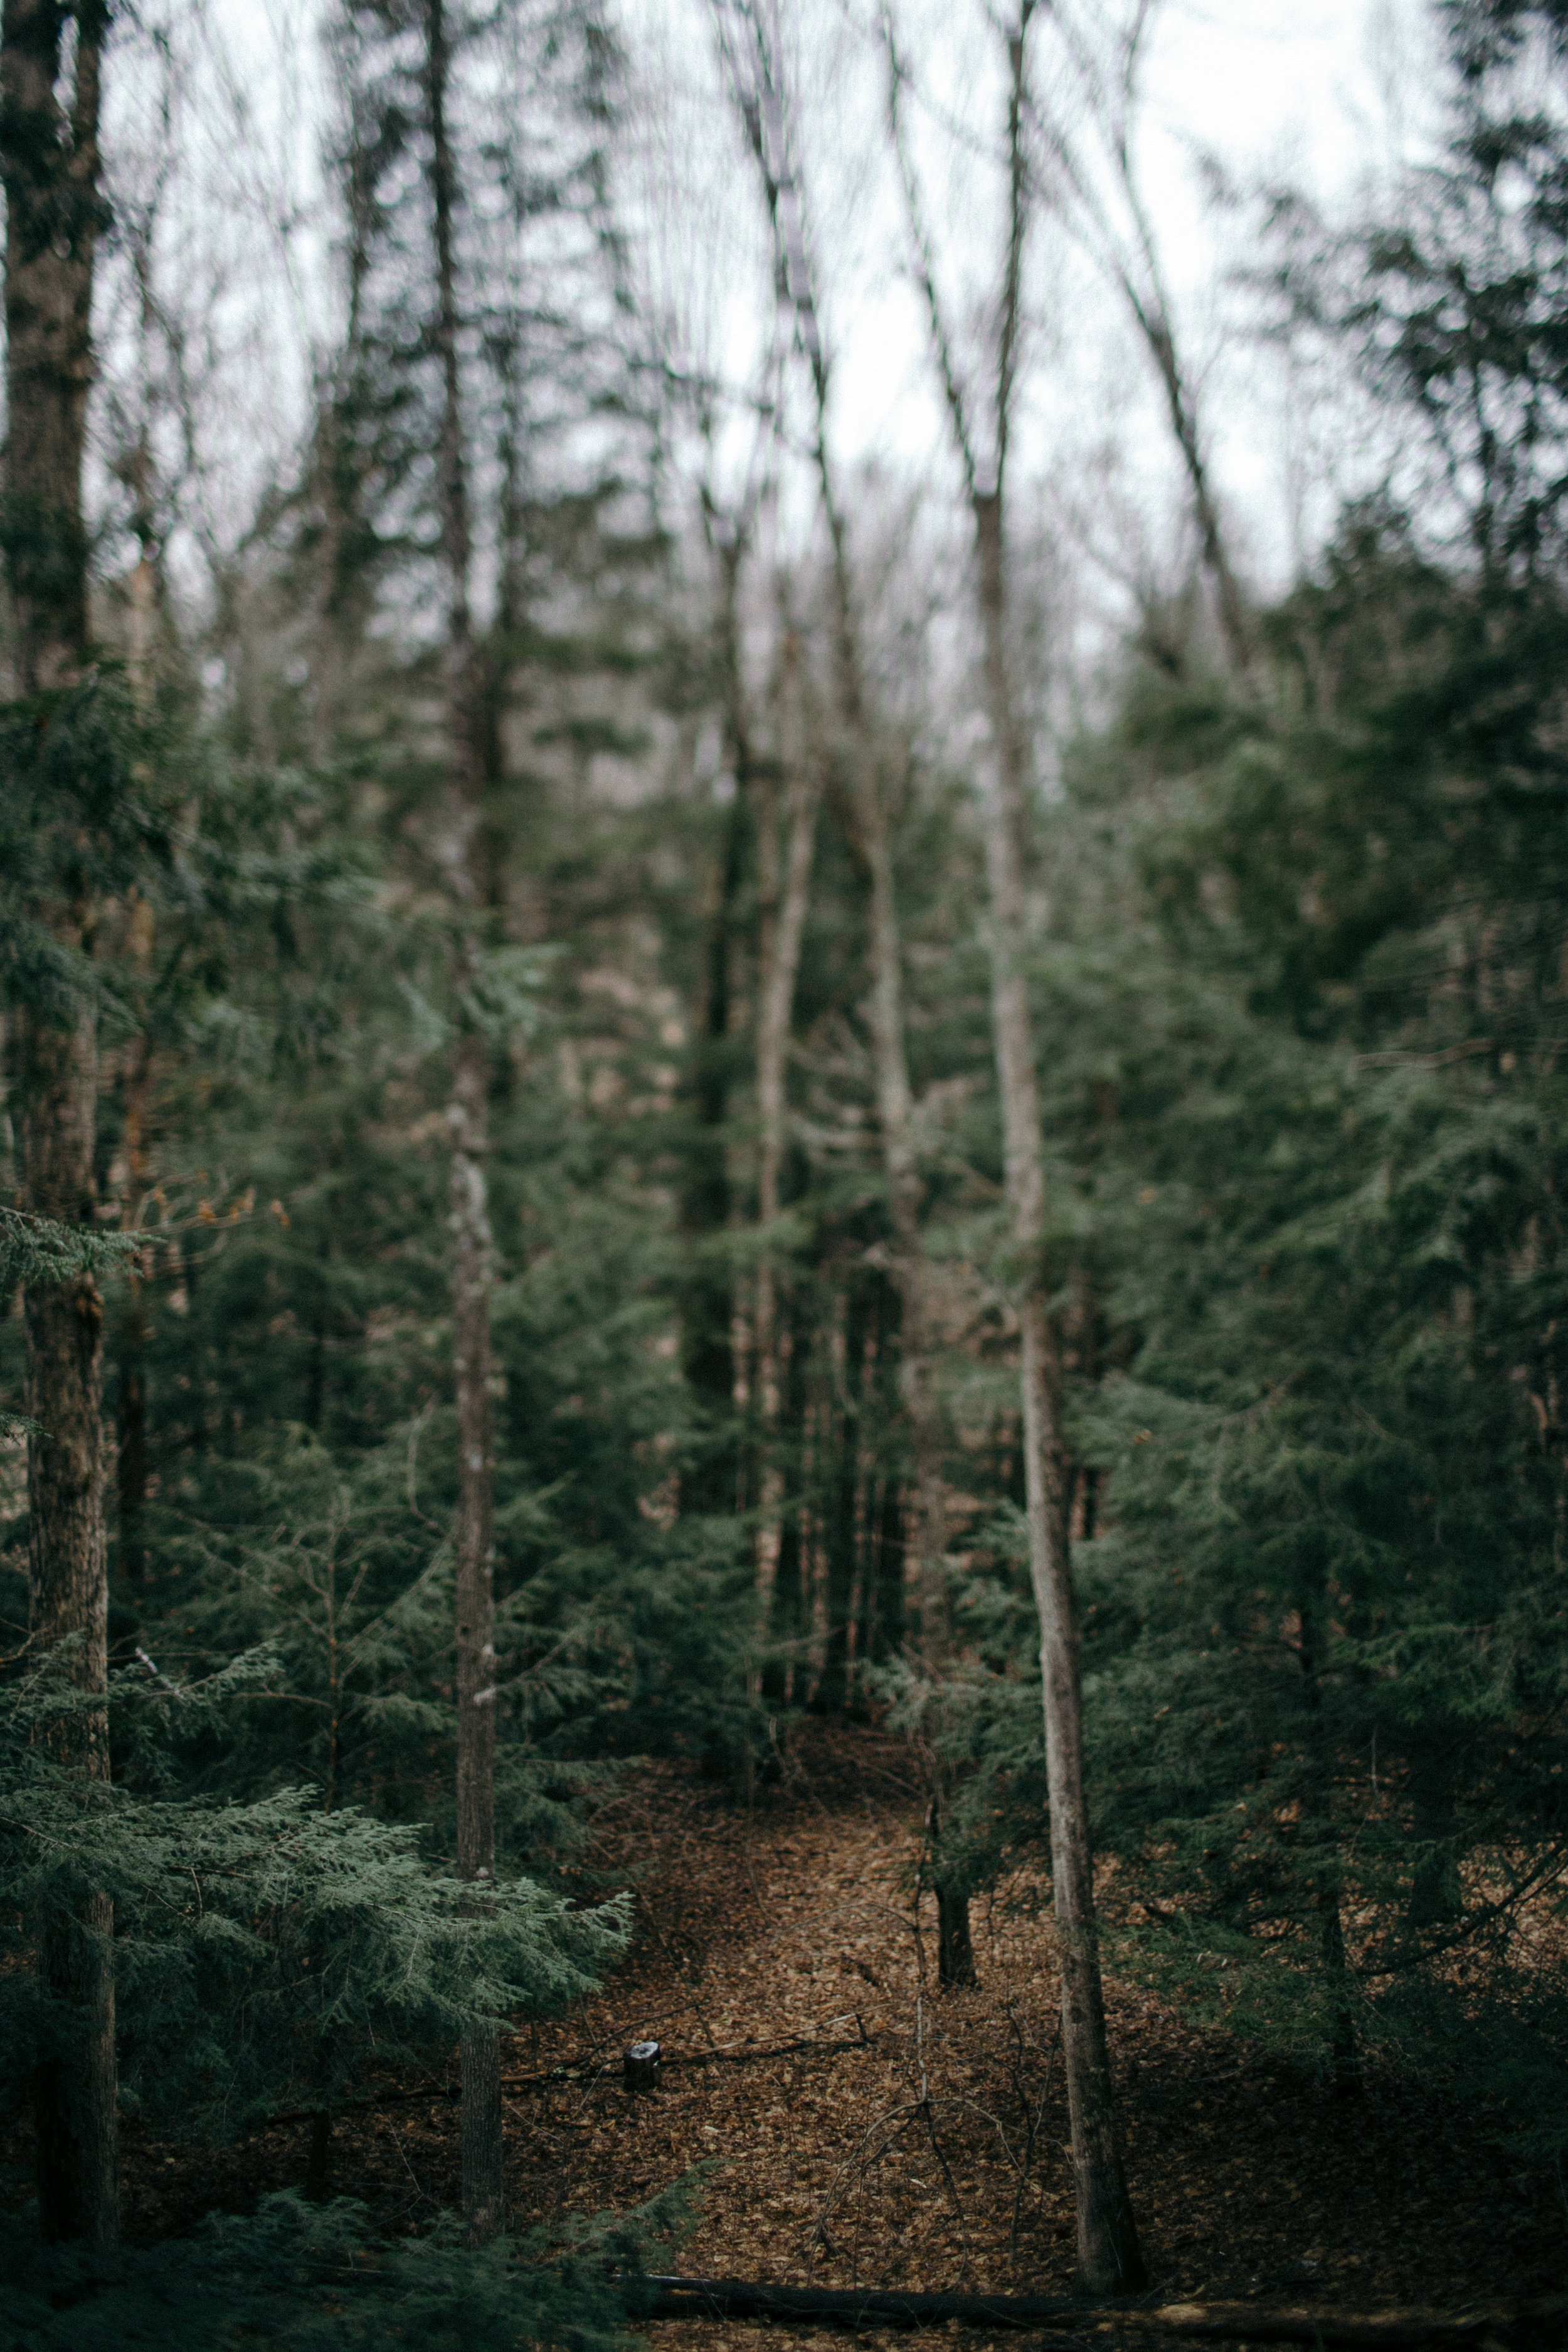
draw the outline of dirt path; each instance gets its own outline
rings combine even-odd
[[[634,1774],[599,1821],[596,1860],[614,1873],[639,1872],[639,1934],[630,1959],[586,2011],[517,2039],[508,2056],[509,2195],[519,2224],[636,2203],[703,2159],[716,2159],[682,2270],[777,2282],[1065,2293],[1072,2284],[1073,2219],[1048,1924],[1022,1907],[1027,1886],[976,1908],[977,1990],[943,1996],[934,1990],[934,1906],[910,1891],[922,1805],[900,1744],[869,1732],[806,1725],[793,1744],[784,1782],[749,1815],[688,1773],[657,1765]],[[1192,2033],[1136,1991],[1112,1982],[1107,1997],[1132,2192],[1156,2282],[1172,2297],[1316,2296],[1361,2306],[1523,2294],[1568,2282],[1568,2216],[1555,2179],[1507,2158],[1494,2137],[1418,2084],[1376,2074],[1352,2105],[1223,2037]],[[418,2229],[458,2200],[457,2110],[441,2094],[369,2108],[338,2127],[334,2187],[367,2200],[388,2226]],[[127,2145],[128,2221],[135,2235],[161,2233],[217,2200],[230,2205],[303,2177],[304,2131],[271,2130],[192,2173],[145,2140]],[[640,2037],[658,2038],[670,2060],[658,2095],[633,2100],[620,2085],[621,2053]],[[756,2338],[747,2328],[670,2323],[649,2331],[662,2352],[711,2352]],[[864,2041],[864,2047],[805,2049],[734,2063],[748,2047]]]

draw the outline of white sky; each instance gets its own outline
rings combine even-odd
[[[1147,53],[1137,154],[1189,357],[1201,373],[1216,479],[1259,577],[1276,582],[1321,522],[1334,488],[1310,416],[1289,414],[1279,377],[1245,343],[1233,273],[1245,260],[1245,213],[1216,210],[1202,194],[1201,159],[1210,155],[1237,185],[1287,176],[1334,205],[1418,148],[1432,72],[1429,20],[1420,0],[1163,0]],[[195,355],[218,388],[203,492],[216,536],[237,536],[257,491],[300,434],[308,401],[311,341],[330,330],[319,159],[325,97],[311,0],[163,0],[184,66],[173,121],[160,121],[146,77],[125,76],[113,100],[121,182],[148,184],[166,141],[179,151],[170,292],[197,308]],[[921,318],[904,271],[901,216],[887,155],[874,0],[777,0],[803,151],[809,227],[836,370],[835,425],[841,464],[874,461],[901,476],[943,478],[949,460]],[[719,92],[710,0],[621,0],[637,102],[625,177],[649,285],[679,324],[690,360],[746,382],[767,329],[772,293],[753,176]],[[1091,487],[1098,450],[1113,442],[1121,504],[1156,541],[1179,503],[1163,415],[1111,293],[1049,227],[1037,238],[1028,295],[1033,331],[1015,462],[1019,476]],[[899,0],[899,25],[917,85],[916,136],[952,312],[959,323],[994,283],[995,216],[989,160],[1000,125],[994,42],[983,0]],[[1102,0],[1113,18],[1130,0]]]

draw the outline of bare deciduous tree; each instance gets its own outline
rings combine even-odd
[[[795,153],[776,8],[764,12],[763,0],[730,0],[716,11],[736,99],[759,173],[774,244],[776,291],[808,372],[811,399],[810,451],[830,546],[835,723],[828,761],[851,845],[867,886],[871,973],[868,1010],[878,1117],[893,1238],[891,1270],[900,1298],[900,1391],[909,1435],[921,1661],[927,1675],[937,1675],[950,1661],[951,1637],[945,1580],[946,1520],[928,1278],[921,1234],[922,1184],[906,1038],[902,943],[896,892],[885,751],[877,738],[865,679],[847,523],[829,442],[830,369],[806,235],[799,162]],[[940,1972],[944,1987],[975,1980],[967,1889],[936,1867],[938,1895]],[[931,1810],[932,1853],[939,1855],[943,1790],[937,1788]]]
[[[1183,353],[1161,249],[1137,170],[1135,145],[1142,63],[1157,0],[1133,0],[1130,15],[1114,27],[1088,30],[1068,13],[1054,12],[1053,22],[1071,66],[1072,124],[1061,108],[1048,108],[1028,92],[1026,113],[1053,171],[1041,173],[1043,182],[1068,197],[1062,210],[1122,298],[1156,371],[1190,496],[1204,569],[1209,576],[1226,657],[1234,675],[1245,683],[1252,678],[1254,656],[1250,615],[1237,578],[1211,478],[1201,423],[1197,380]],[[1104,168],[1097,174],[1086,150],[1091,142]]]
[[[994,1031],[1021,1338],[1021,1381],[1031,1579],[1039,1616],[1055,1918],[1060,1945],[1064,2058],[1071,2120],[1080,2277],[1095,2292],[1140,2284],[1144,2271],[1118,2143],[1104,2017],[1083,1764],[1082,1707],[1076,1608],[1069,1558],[1070,1478],[1063,1433],[1060,1355],[1045,1286],[1046,1171],[1033,1026],[1027,990],[1025,868],[1031,763],[1012,675],[1005,507],[1008,440],[1017,379],[1030,182],[1025,141],[1029,37],[1037,0],[1022,0],[1006,31],[1005,238],[993,346],[989,451],[978,441],[976,401],[963,376],[941,294],[907,124],[906,74],[890,11],[881,20],[889,72],[889,129],[904,195],[913,261],[970,509],[989,740],[984,810]]]

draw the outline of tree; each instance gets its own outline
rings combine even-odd
[[[487,1897],[495,1881],[495,1742],[494,1456],[490,1391],[489,1290],[492,1250],[486,1180],[489,1055],[482,1022],[476,835],[481,815],[476,667],[468,600],[472,537],[458,345],[459,331],[454,219],[461,198],[448,126],[452,38],[444,0],[426,0],[423,18],[434,272],[433,345],[441,381],[437,454],[441,560],[447,593],[444,684],[447,791],[435,848],[450,903],[453,997],[459,1010],[451,1055],[451,1091],[447,1114],[450,1148],[451,1291],[458,1476],[456,1529],[458,1866],[460,1877]],[[486,2244],[503,2225],[502,2133],[499,2041],[495,2027],[479,2022],[464,2029],[461,2052],[464,2217],[470,2244]]]
[[[35,706],[34,727],[68,731],[89,713],[87,551],[81,480],[86,408],[93,371],[90,315],[95,253],[103,225],[99,152],[100,72],[110,10],[97,0],[64,11],[48,0],[7,0],[0,39],[0,152],[6,199],[5,283],[7,415],[4,543],[12,601],[16,687]],[[106,1688],[108,1594],[101,1438],[102,1299],[89,1265],[68,1279],[27,1287],[28,1391],[29,1615],[32,1642],[59,1656],[76,1690],[100,1697]],[[70,1225],[94,1223],[97,1013],[89,965],[104,915],[91,847],[83,856],[58,805],[47,810],[52,848],[64,854],[30,913],[47,961],[21,1010],[17,1060],[23,1114],[23,1199],[32,1213]],[[111,2242],[118,2230],[111,1904],[94,1891],[44,1941],[39,1964],[51,1991],[87,2022],[41,2061],[36,2084],[40,2209],[45,2237]],[[89,1780],[108,1778],[108,1727],[101,1706],[63,1713],[51,1733],[61,1757]]]
[[[1070,62],[1075,106],[1049,108],[1031,90],[1026,109],[1045,152],[1037,171],[1045,193],[1065,196],[1064,210],[1120,294],[1157,373],[1188,489],[1203,566],[1210,577],[1226,657],[1233,676],[1245,686],[1253,677],[1255,652],[1252,625],[1211,478],[1200,411],[1198,384],[1178,341],[1178,326],[1159,243],[1137,172],[1135,147],[1143,56],[1155,9],[1151,0],[1137,0],[1107,45],[1103,29],[1059,15],[1056,26]],[[1094,167],[1090,147],[1108,168],[1109,189]],[[1088,125],[1088,142],[1077,133],[1079,123]]]
[[[758,170],[773,237],[777,296],[793,319],[795,346],[810,383],[810,461],[828,538],[832,715],[823,760],[866,889],[871,986],[868,1003],[876,1107],[892,1238],[891,1271],[899,1299],[899,1384],[909,1443],[921,1654],[925,1675],[938,1677],[950,1661],[951,1632],[944,1573],[946,1518],[941,1475],[941,1429],[921,1223],[923,1190],[906,1039],[902,938],[895,887],[885,748],[879,740],[862,661],[847,515],[832,457],[829,416],[831,365],[823,333],[805,228],[805,195],[782,58],[759,5],[735,4],[719,9],[720,27],[739,110]],[[933,1789],[931,1820],[939,1909],[939,1978],[943,1986],[973,1983],[975,1969],[963,1877],[942,1867],[941,1818],[948,1790]]]
[[[905,125],[906,79],[890,17],[885,16],[890,129],[908,211],[913,259],[973,520],[975,593],[991,750],[984,810],[994,1034],[1020,1328],[1020,1366],[1030,1568],[1039,1621],[1050,1816],[1053,1902],[1060,1953],[1063,2052],[1071,2117],[1079,2271],[1088,2287],[1105,2291],[1140,2284],[1144,2273],[1119,2147],[1106,2036],[1085,1783],[1079,1633],[1069,1555],[1069,1480],[1058,1344],[1046,1284],[1046,1169],[1028,983],[1025,887],[1030,761],[1013,684],[1004,492],[1018,361],[1029,189],[1025,142],[1027,48],[1035,0],[1024,0],[1006,32],[1005,243],[994,348],[990,453],[983,453],[940,293]]]

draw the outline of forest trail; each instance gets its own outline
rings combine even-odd
[[[638,1766],[597,1817],[595,1864],[620,1882],[639,1871],[639,1929],[630,1958],[591,2005],[506,2046],[508,2199],[518,2226],[636,2203],[712,2159],[680,2272],[781,2283],[1050,2294],[1071,2291],[1074,2219],[1047,1921],[1029,1915],[1026,1884],[974,1906],[979,1988],[945,1996],[935,1990],[934,1901],[912,1896],[923,1807],[912,1757],[902,1742],[868,1729],[805,1723],[792,1735],[780,1780],[749,1811],[681,1767]],[[1353,2107],[1245,2044],[1184,2027],[1151,1998],[1111,1976],[1107,1991],[1128,2169],[1153,2279],[1165,2297],[1444,2306],[1560,2285],[1568,2262],[1568,2221],[1555,2179],[1500,2151],[1495,2136],[1444,2095],[1375,2069]],[[388,2079],[334,2134],[333,2189],[366,2200],[385,2227],[422,2229],[458,2202],[458,2110],[448,2090]],[[132,2126],[126,2150],[129,2234],[147,2237],[303,2178],[308,2131],[295,2125],[258,2133],[202,2166],[182,2165]],[[621,2085],[621,2053],[644,2036],[661,2042],[667,2074],[658,2095],[634,2098]],[[718,2352],[744,2325],[678,2321],[649,2330],[671,2352]]]

